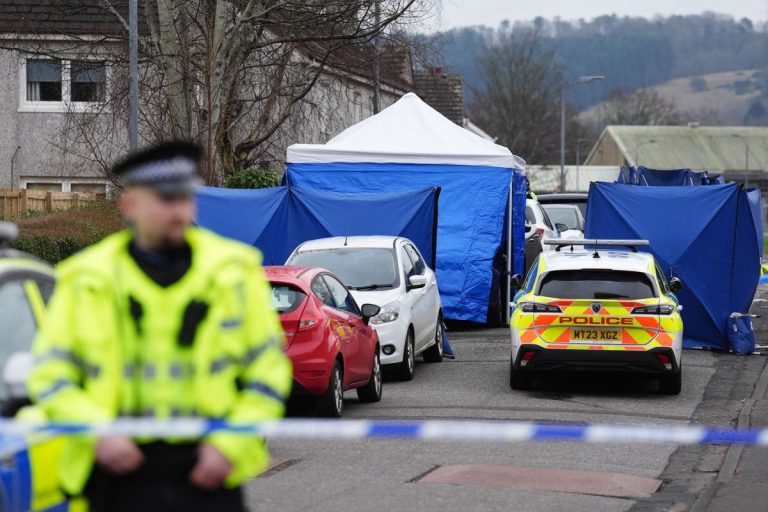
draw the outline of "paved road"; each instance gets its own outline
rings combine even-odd
[[[694,505],[699,496],[715,479],[726,458],[727,447],[682,447],[671,444],[649,445],[591,445],[561,442],[516,444],[468,442],[277,440],[269,443],[274,457],[285,463],[248,486],[249,503],[254,511],[328,511],[351,510],[380,511],[465,511],[469,510],[570,511],[684,510]],[[386,382],[383,401],[375,405],[357,403],[354,393],[347,394],[346,418],[419,419],[435,418],[527,420],[568,423],[642,423],[658,425],[684,425],[693,422],[733,426],[766,361],[761,357],[740,358],[703,351],[684,351],[684,388],[677,398],[657,394],[654,382],[601,375],[563,377],[540,383],[531,392],[513,391],[508,386],[509,341],[505,329],[452,332],[450,338],[458,360],[418,365],[416,378],[410,383]],[[453,483],[419,483],[421,476],[430,479],[463,469],[475,472],[454,477]],[[650,484],[659,491],[640,499],[639,489]],[[606,492],[605,483],[624,478],[618,485]],[[503,476],[502,471],[518,471],[517,477]],[[565,475],[551,470],[577,471]],[[468,468],[451,468],[455,465],[472,465]]]

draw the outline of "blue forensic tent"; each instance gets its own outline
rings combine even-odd
[[[724,184],[723,176],[710,176],[707,171],[694,171],[690,169],[666,170],[659,170],[642,167],[621,167],[616,183],[652,186],[697,186],[713,184]]]
[[[503,243],[508,240],[506,253],[514,255],[506,261],[513,273],[524,273],[525,180],[523,171],[525,163],[505,148],[480,137],[451,122],[410,92],[390,107],[346,130],[323,145],[295,144],[288,149],[286,183],[298,187],[353,193],[364,191],[394,191],[436,186],[441,188],[438,228],[436,270],[446,319],[486,322],[491,291],[493,259]],[[506,216],[511,217],[508,234],[504,232]]]
[[[266,265],[282,265],[298,245],[309,240],[335,236],[347,236],[375,234],[407,237],[415,243],[428,262],[434,261],[437,205],[440,190],[434,187],[402,192],[384,193],[348,194],[283,187],[249,190],[203,188],[198,195],[198,207],[197,224],[220,234],[255,246],[261,250]]]
[[[651,187],[601,183],[591,185],[588,203],[585,237],[589,238],[650,239],[650,248],[667,276],[674,275],[682,280],[683,288],[678,294],[683,310],[685,347],[706,347],[728,350],[727,319],[732,312],[748,313],[758,283],[760,260],[755,226],[747,194],[735,184],[694,187]]]

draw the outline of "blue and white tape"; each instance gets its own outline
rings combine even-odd
[[[295,419],[249,424],[197,419],[164,420],[144,419],[120,419],[110,423],[98,424],[82,424],[60,423],[35,424],[12,420],[0,420],[0,457],[19,450],[19,443],[11,440],[22,438],[32,440],[58,435],[98,435],[116,434],[142,438],[201,438],[213,432],[225,431],[241,435],[256,435],[271,438],[342,439],[402,439],[468,441],[523,442],[566,441],[592,443],[643,443],[768,445],[768,429],[733,429],[699,426],[659,426],[602,424],[580,425],[547,424],[527,422],[435,420],[425,421],[336,420]]]

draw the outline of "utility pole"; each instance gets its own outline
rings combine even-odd
[[[379,113],[381,108],[380,93],[380,32],[377,33],[374,39],[373,74],[373,113],[375,114]],[[375,23],[378,32],[380,29],[381,17],[380,0],[375,0],[374,9],[374,15]]]
[[[595,81],[605,79],[605,76],[583,76],[574,82],[565,82],[561,89],[561,122],[560,145],[560,191],[561,193],[565,192],[565,149],[566,127],[566,94],[568,89],[573,86],[585,84]]]
[[[135,153],[138,148],[138,52],[138,43],[137,0],[129,0],[129,147],[131,153]]]

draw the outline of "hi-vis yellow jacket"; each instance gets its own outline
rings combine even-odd
[[[56,289],[50,302],[47,318],[35,341],[34,352],[38,361],[28,381],[30,394],[51,420],[78,422],[99,422],[121,417],[152,417],[160,419],[191,417],[216,418],[238,423],[280,418],[291,386],[291,365],[284,353],[282,327],[270,301],[270,288],[262,270],[260,254],[251,248],[192,227],[186,235],[192,254],[191,267],[180,280],[164,289],[143,273],[127,251],[132,235],[128,230],[114,235],[60,264]],[[235,466],[225,482],[228,487],[235,487],[267,468],[268,454],[262,438],[216,432],[205,439],[219,449]],[[94,465],[94,437],[73,437],[65,443],[58,470],[62,488],[72,495],[80,494]]]

